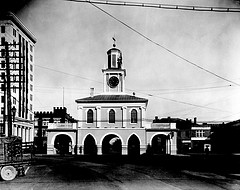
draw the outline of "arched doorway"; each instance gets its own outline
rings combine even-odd
[[[166,154],[166,146],[167,136],[165,135],[157,135],[153,137],[152,142],[152,150],[153,154]]]
[[[108,136],[104,137],[102,144],[102,154],[109,154],[113,155],[117,154],[121,155],[122,153],[122,143],[119,137],[116,135],[110,134],[112,135],[106,135]]]
[[[57,135],[54,142],[54,148],[56,148],[56,153],[61,155],[68,154],[72,154],[72,143],[71,139],[68,135],[62,134],[58,135]]]
[[[140,154],[140,142],[137,136],[135,135],[133,135],[129,138],[128,143],[128,155],[131,156],[136,156]]]
[[[94,139],[92,135],[87,135],[86,139],[85,137],[84,146],[84,154],[87,155],[96,155],[97,153],[97,147]]]

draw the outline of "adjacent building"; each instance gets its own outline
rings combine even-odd
[[[34,112],[33,114],[34,106],[34,49],[36,41],[36,38],[17,16],[10,12],[5,13],[1,12],[0,15],[0,82],[1,88],[0,109],[0,136],[7,136],[9,133],[13,135],[22,137],[22,141],[33,141],[33,130]],[[9,127],[8,124],[9,118],[12,114],[13,118],[13,124],[12,131],[8,131]],[[10,116],[9,114],[10,108],[13,112]],[[9,88],[10,92],[6,93]],[[7,97],[10,93],[9,100]]]
[[[69,129],[76,121],[71,115],[67,113],[67,108],[65,107],[55,107],[54,106],[53,111],[41,112],[35,112],[34,136],[34,144],[35,142],[36,153],[47,153],[47,135],[51,136],[57,129],[58,132],[58,129],[63,130],[66,128]]]
[[[199,124],[196,122],[194,122],[194,124],[191,129],[191,144],[192,142],[191,152],[199,153],[203,153],[207,147],[211,152],[211,140],[210,142],[211,129],[214,125],[213,124],[205,123]]]

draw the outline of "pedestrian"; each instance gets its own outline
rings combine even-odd
[[[207,145],[205,149],[205,153],[207,157],[209,154],[209,146]]]
[[[74,148],[74,154],[77,155],[77,145],[75,145]]]

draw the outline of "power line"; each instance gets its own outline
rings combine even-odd
[[[60,73],[71,76],[80,78],[85,80],[94,81],[92,82],[103,83],[95,80],[94,80],[84,77],[77,75],[72,74],[65,72],[61,71],[46,67],[35,64],[35,66],[45,69]]]
[[[240,12],[240,8],[221,7],[198,6],[192,5],[193,6],[184,5],[168,4],[150,3],[136,2],[118,1],[111,1],[89,0],[68,0],[66,1],[80,2],[85,3],[100,4],[116,6],[127,6],[132,7],[151,8],[163,9],[176,10],[192,11],[205,12],[215,12],[230,13],[228,12],[234,13],[238,13]]]
[[[190,103],[186,102],[173,99],[163,97],[156,95],[145,93],[136,91],[134,92],[137,92],[143,94],[144,94],[150,97],[154,97],[170,101],[177,103],[188,105],[196,107],[208,109],[217,111],[226,112],[228,111],[212,108],[211,108],[204,106]],[[38,67],[42,67],[42,68],[50,70],[55,72],[64,73],[62,74],[70,75],[76,77],[85,78],[83,79],[88,80],[95,81],[84,77],[82,77],[78,75],[74,75],[64,72],[53,69],[52,69],[45,67],[44,67],[37,65]],[[125,89],[129,91],[134,91],[134,90],[129,89]],[[96,81],[95,82],[101,83],[103,82]]]
[[[72,0],[68,0],[66,1],[83,2],[87,2],[91,4],[93,6],[98,9],[112,18],[125,26],[145,39],[154,44],[170,53],[184,61],[198,68],[199,69],[204,71],[216,77],[226,81],[235,85],[240,86],[240,84],[239,84],[235,82],[225,78],[211,71],[206,69],[191,61],[176,53],[162,45],[152,40],[148,37],[135,29],[129,25],[117,18],[103,9],[99,7],[90,1],[84,1]]]

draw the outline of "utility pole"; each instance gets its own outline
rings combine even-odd
[[[12,116],[11,111],[12,107],[11,100],[11,78],[9,57],[9,51],[8,42],[5,42],[5,50],[6,66],[6,70],[7,86],[7,114],[8,118],[7,116],[8,122],[8,137],[11,137],[12,135]]]

